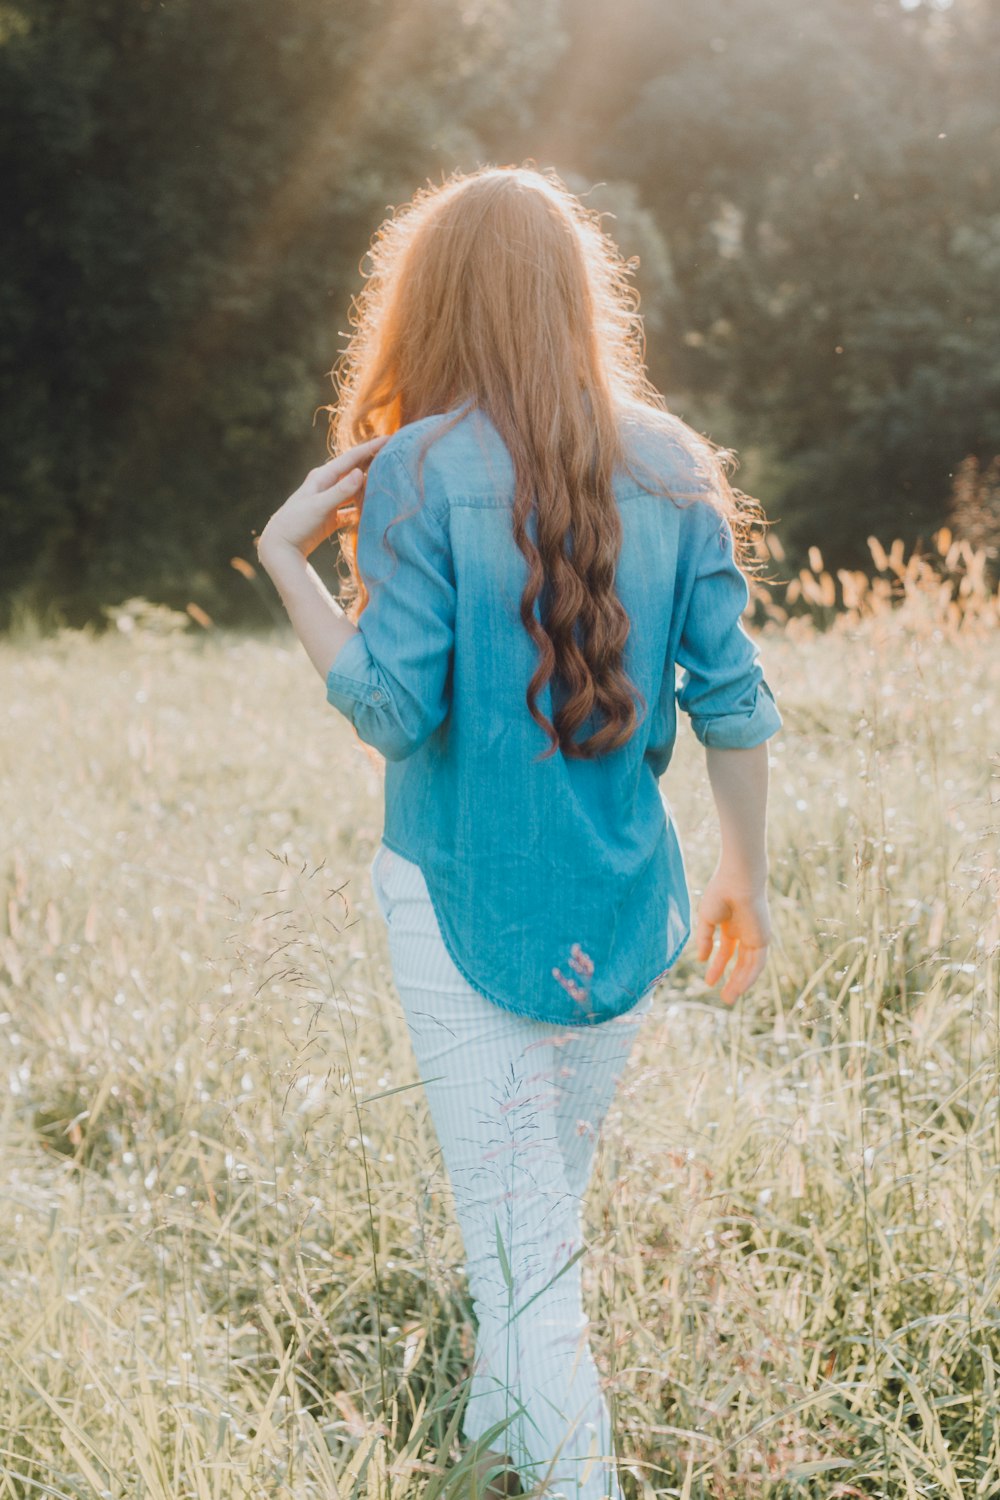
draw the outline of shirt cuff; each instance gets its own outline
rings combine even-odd
[[[752,747],[768,739],[782,727],[783,720],[767,682],[763,679],[758,683],[754,706],[750,713],[738,713],[705,717],[691,716],[691,726],[698,740],[706,747],[735,749]]]
[[[376,683],[376,669],[362,631],[358,627],[355,634],[349,637],[337,653],[326,677],[326,700],[354,722],[354,710],[359,703],[378,705],[386,701],[386,691]]]

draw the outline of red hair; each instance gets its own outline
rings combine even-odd
[[[352,309],[353,334],[333,373],[338,401],[329,410],[331,452],[464,404],[451,423],[436,424],[431,443],[462,418],[466,401],[486,413],[508,446],[515,473],[513,536],[529,567],[520,616],[538,651],[538,664],[526,688],[526,707],[553,742],[545,753],[590,758],[617,748],[632,737],[644,699],[623,670],[623,648],[631,624],[613,584],[623,535],[612,482],[615,471],[625,469],[642,487],[675,501],[685,496],[709,499],[730,522],[737,552],[742,553],[750,508],[758,505],[729,485],[724,465],[732,457],[671,413],[645,374],[643,328],[627,263],[600,225],[600,215],[584,206],[556,175],[530,166],[481,168],[426,187],[379,227],[368,254],[373,266]],[[628,459],[620,422],[625,410],[680,442],[691,460],[691,490],[669,492],[655,473],[636,474]],[[353,619],[368,600],[356,559],[358,506],[345,512],[340,544],[349,569]],[[556,673],[569,690],[551,724],[536,706],[538,692]],[[595,709],[604,722],[579,744],[573,736]],[[533,608],[547,582],[550,603],[541,624]],[[535,511],[538,546],[525,526]]]

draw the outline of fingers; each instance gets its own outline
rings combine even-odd
[[[382,434],[352,447],[330,462],[335,463],[339,462],[347,468],[352,468],[357,465],[365,469],[383,444],[388,441],[390,434]]]
[[[736,948],[736,937],[723,925],[719,932],[719,943],[709,962],[705,977],[706,983],[711,986],[717,983]]]
[[[732,1004],[753,984],[763,971],[766,961],[767,948],[758,948],[741,945],[740,956],[721,993],[721,997],[725,1003]]]
[[[356,488],[364,477],[364,473],[379,449],[389,438],[390,434],[384,434],[353,446],[310,471],[304,487],[320,493],[337,485],[343,485],[346,494]],[[359,474],[354,473],[355,469],[361,470]]]
[[[702,911],[698,915],[696,930],[696,953],[698,962],[705,962],[711,952],[715,927],[715,923]]]
[[[713,922],[708,916],[700,914],[697,925],[697,956],[699,963],[708,960],[705,976],[706,985],[713,986],[718,983],[730,960],[738,950],[737,960],[721,992],[724,1003],[731,1004],[745,992],[758,978],[766,963],[767,945],[755,946],[739,940],[729,922]],[[716,928],[719,936],[718,946],[712,951]]]

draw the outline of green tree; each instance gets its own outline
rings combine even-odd
[[[666,240],[677,286],[673,326],[652,360],[663,386],[722,398],[737,420],[726,442],[768,445],[781,464],[782,486],[767,497],[793,549],[819,540],[838,563],[867,564],[866,535],[924,537],[945,518],[952,475],[969,452],[987,460],[1000,446],[998,307],[995,296],[1000,189],[995,168],[1000,108],[989,78],[1000,22],[991,6],[960,0],[950,9],[843,0],[803,8],[780,0],[683,0],[662,9],[650,0],[622,0],[612,15],[596,0],[580,0],[560,72],[568,85],[549,122],[552,143],[567,148],[579,121],[590,172],[634,177]]]
[[[325,451],[325,419],[312,414],[334,394],[328,374],[338,356],[368,237],[389,206],[445,167],[474,164],[481,150],[474,125],[485,113],[526,100],[558,39],[544,3],[532,8],[534,46],[529,48],[526,0],[509,0],[507,27],[476,25],[458,0],[427,0],[410,7],[374,0],[362,9],[312,0],[179,0],[155,6],[128,0],[35,0],[5,8],[0,48],[0,163],[9,189],[0,290],[0,537],[0,595],[54,601],[73,623],[137,590],[181,606],[192,598],[221,619],[236,618],[254,598],[228,567],[229,556],[249,551],[252,532]]]

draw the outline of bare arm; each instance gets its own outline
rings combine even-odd
[[[722,999],[730,1005],[755,981],[764,968],[771,933],[767,897],[766,809],[768,785],[768,754],[766,741],[748,748],[706,747],[706,764],[720,823],[721,849],[716,868],[705,889],[699,909],[696,936],[698,961],[709,960],[717,927],[721,938],[704,977],[709,985],[715,985],[733,954],[737,959],[722,991]]]
[[[318,673],[325,679],[341,648],[351,636],[357,634],[357,628],[330,593],[317,573],[298,548],[280,537],[272,539],[265,530],[257,546],[258,560],[270,577],[281,598],[293,627]]]
[[[384,435],[354,446],[311,472],[297,491],[271,516],[257,542],[258,561],[269,574],[285,606],[291,622],[317,672],[325,679],[342,646],[358,631],[306,558],[335,529],[335,512],[348,498],[360,498],[372,458],[388,438]]]
[[[766,843],[766,808],[768,788],[768,759],[767,740],[753,747],[736,749],[706,747],[706,764],[719,819],[722,845],[720,863],[736,887],[754,892],[765,884],[768,871]]]

